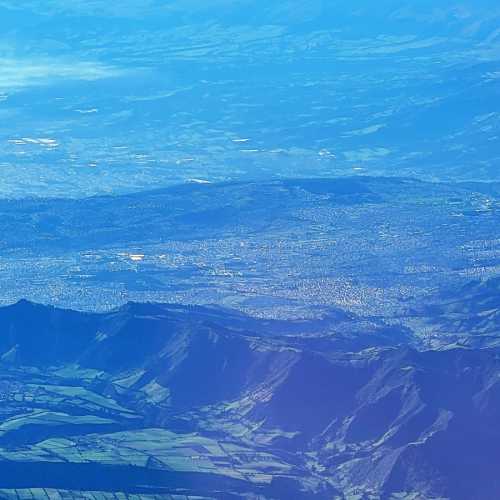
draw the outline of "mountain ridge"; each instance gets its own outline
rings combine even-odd
[[[78,469],[79,458],[69,454],[74,443],[89,463],[82,489],[105,485],[97,479],[111,463],[117,476],[116,489],[139,493],[140,477],[150,477],[152,491],[180,492],[180,488],[209,499],[217,487],[231,498],[247,498],[250,491],[268,498],[330,498],[335,495],[362,492],[381,498],[414,493],[464,500],[471,495],[493,500],[495,490],[496,450],[500,437],[493,424],[499,416],[498,350],[451,347],[445,350],[415,350],[404,336],[389,341],[351,315],[335,315],[323,321],[279,321],[259,320],[219,308],[130,303],[110,313],[91,314],[38,305],[25,300],[0,309],[0,396],[4,402],[5,420],[0,425],[0,488],[45,487],[70,490],[74,485],[59,478],[58,471]],[[45,480],[20,481],[16,471],[10,482],[2,479],[1,471],[17,470],[23,460],[31,467],[43,460],[42,450],[52,456]],[[195,461],[187,467],[198,477],[183,474],[182,453],[194,453],[212,465],[199,468]],[[229,454],[223,459],[212,451],[213,439]],[[126,482],[121,475],[131,468],[125,464],[141,466]],[[155,476],[151,470],[170,470],[163,483]],[[470,475],[482,474],[486,481],[467,484]],[[105,442],[109,458],[103,461],[97,451]],[[462,458],[455,446],[466,446],[471,454]],[[128,458],[121,446],[133,447],[134,453]],[[237,459],[243,452],[250,463]],[[146,454],[146,462],[133,458]],[[176,442],[177,451],[168,448]]]

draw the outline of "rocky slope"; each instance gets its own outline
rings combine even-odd
[[[15,491],[85,491],[134,493],[144,498],[156,495],[185,494],[209,498],[337,498],[357,494],[375,498],[495,498],[500,488],[496,478],[500,435],[495,429],[500,410],[499,359],[495,349],[450,348],[438,351],[415,350],[405,329],[388,335],[380,324],[360,333],[360,318],[341,314],[314,321],[265,321],[222,309],[133,303],[109,314],[85,314],[22,302],[0,310],[0,354],[2,412],[0,426],[0,488],[8,498],[20,498]]]

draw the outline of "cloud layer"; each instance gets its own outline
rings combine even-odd
[[[123,72],[114,67],[95,62],[78,62],[63,60],[55,60],[50,58],[40,59],[26,59],[0,58],[0,91],[17,90],[30,87],[45,85],[71,80],[75,80],[92,81],[119,76]]]

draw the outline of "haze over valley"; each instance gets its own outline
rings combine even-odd
[[[500,400],[500,190],[499,147],[500,8],[486,0],[356,1],[172,0],[122,1],[0,0],[0,471],[0,499],[177,500],[495,500],[499,498]]]

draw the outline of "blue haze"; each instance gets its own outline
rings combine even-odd
[[[2,177],[0,192],[4,197],[43,196],[81,196],[99,193],[117,193],[164,186],[199,178],[212,181],[343,175],[402,175],[434,180],[498,180],[498,65],[499,59],[498,8],[489,2],[378,2],[376,9],[371,2],[291,2],[161,2],[62,2],[53,0],[42,2],[0,2],[1,123],[0,138]],[[55,141],[38,143],[22,139]]]
[[[497,500],[500,496],[500,166],[500,6],[488,0],[212,0],[0,0],[0,499],[177,500]]]

